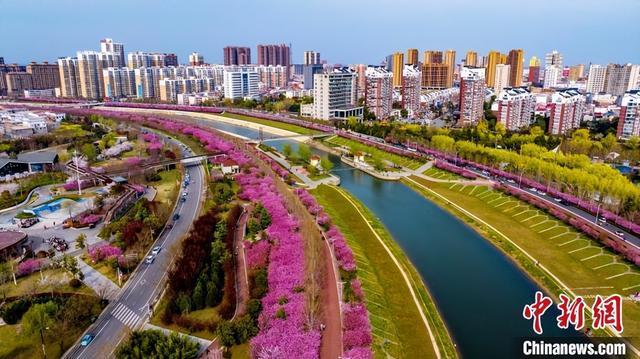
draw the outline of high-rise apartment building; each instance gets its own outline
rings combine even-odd
[[[418,65],[419,61],[419,53],[418,49],[412,48],[411,48],[407,50],[407,57],[406,64],[411,65]]]
[[[320,52],[312,51],[304,51],[303,56],[303,65],[316,65],[321,64]]]
[[[335,68],[331,72],[318,74],[315,73],[313,95],[314,99],[313,108],[313,117],[318,119],[329,120],[344,120],[350,117],[361,119],[363,115],[363,106],[356,106],[357,101],[356,94],[357,90],[356,79],[356,74],[347,68]]]
[[[498,105],[497,120],[504,125],[507,130],[515,131],[530,125],[535,109],[535,98],[526,87],[505,87],[497,96],[496,101]]]
[[[444,54],[444,56],[443,63],[447,65],[448,67],[447,80],[446,87],[449,88],[453,87],[453,83],[456,63],[455,61],[456,57],[456,53],[455,50],[446,50]]]
[[[224,55],[224,66],[237,65],[246,65],[251,64],[251,51],[249,47],[228,46],[223,49]]]
[[[622,97],[620,115],[617,130],[617,134],[618,138],[626,140],[633,136],[640,136],[640,90],[635,90],[627,91]]]
[[[23,96],[25,90],[29,90],[33,89],[32,76],[27,72],[9,72],[5,74],[5,80],[8,96]]]
[[[69,98],[75,98],[80,97],[79,78],[79,74],[78,63],[77,58],[66,57],[58,59],[58,66],[60,74],[60,93],[62,97]]]
[[[258,94],[258,90],[259,76],[257,71],[246,68],[244,68],[234,71],[224,71],[224,92],[225,98],[231,99],[250,98],[256,97]]]
[[[375,115],[377,120],[382,120],[387,118],[391,115],[393,100],[393,74],[383,67],[376,67],[370,66],[366,68],[365,77],[365,103],[369,111]]]
[[[474,124],[483,118],[483,107],[486,87],[485,80],[485,69],[474,67],[462,67],[460,74],[460,93],[459,98],[460,118],[458,124],[464,126]]]
[[[270,89],[281,88],[286,88],[288,84],[288,69],[283,66],[275,66],[255,66],[254,69],[258,72],[259,78],[260,83],[266,88]]]
[[[486,67],[486,76],[485,78],[487,86],[493,88],[495,79],[496,66],[501,63],[501,56],[500,52],[496,51],[489,51]]]
[[[104,96],[103,90],[104,86],[103,81],[103,66],[104,62],[113,62],[113,57],[105,54],[112,54],[110,53],[100,53],[92,51],[79,51],[77,54],[80,95],[81,98],[96,100],[101,100]],[[105,60],[103,60],[103,55],[105,55]]]
[[[562,68],[555,65],[551,65],[545,68],[544,73],[544,79],[543,88],[552,88],[557,87],[559,81],[561,77],[562,72]]]
[[[402,87],[402,80],[404,64],[404,54],[401,52],[397,52],[393,54],[393,62],[392,66],[393,78],[393,87]]]
[[[177,66],[177,57],[175,54],[157,53],[151,53],[143,52],[137,51],[139,52],[131,52],[127,54],[127,64],[129,68],[135,69],[141,67],[160,67]]]
[[[637,86],[638,76],[639,78],[638,72],[640,69],[638,65],[626,64],[627,65],[609,64],[606,69],[605,86],[605,92],[617,96],[622,96],[627,91],[633,89]]]
[[[585,102],[585,97],[579,93],[576,89],[567,89],[554,92],[551,99],[549,127],[548,133],[555,135],[565,135],[571,130],[579,127],[583,117]]]
[[[117,58],[116,63],[116,67],[122,67],[126,66],[125,58],[124,45],[121,43],[117,43],[113,41],[113,40],[109,38],[104,39],[100,40],[100,52],[105,53],[113,53]]]
[[[511,67],[510,65],[501,64],[497,64],[495,70],[495,76],[493,88],[496,95],[501,92],[504,87],[509,87]]]
[[[478,66],[478,57],[477,52],[473,51],[469,51],[466,53],[465,62],[465,66],[470,67],[474,67]]]
[[[528,82],[532,84],[538,84],[540,81],[540,61],[536,56],[532,56],[529,62],[529,65]]]
[[[440,51],[426,50],[428,51],[424,51],[424,59],[423,63],[427,64],[430,63],[443,63],[443,53]]]
[[[124,67],[119,68],[111,67],[103,70],[104,96],[110,99],[116,99],[127,98],[136,96],[135,70]]]
[[[602,65],[592,64],[589,68],[589,72],[587,80],[586,88],[586,92],[596,94],[603,92],[605,88],[605,81],[607,73],[607,67]]]
[[[204,65],[204,59],[203,55],[197,52],[192,52],[189,56],[189,65],[192,66],[200,66]]]
[[[176,54],[172,53],[165,53],[164,56],[164,66],[170,67],[171,66],[175,67],[179,66],[178,58]]]
[[[430,63],[422,65],[422,88],[427,89],[443,89],[447,88],[448,75],[449,71],[449,67],[447,64],[439,63]]]
[[[510,67],[510,71],[509,86],[514,87],[518,87],[522,85],[523,69],[524,58],[524,54],[522,49],[514,49],[509,51],[507,58],[507,63]]]
[[[579,64],[577,65],[571,66],[569,69],[568,80],[573,82],[577,81],[584,76],[584,66],[583,64]]]
[[[280,65],[288,67],[290,66],[290,47],[284,44],[278,45],[257,45],[258,65],[262,65],[266,66],[271,65]]]
[[[45,61],[44,63],[40,64],[32,62],[26,66],[26,72],[32,75],[32,81],[33,89],[41,90],[42,89],[52,89],[60,87],[60,72],[57,64],[50,64]]]
[[[420,100],[421,82],[422,78],[420,68],[415,65],[408,65],[403,68],[403,78],[401,90],[402,104],[403,108],[408,111],[409,115],[415,115],[420,109]]]
[[[547,53],[545,56],[545,68],[552,66],[556,66],[561,69],[563,68],[563,58],[562,54],[555,50],[554,49],[551,53]]]

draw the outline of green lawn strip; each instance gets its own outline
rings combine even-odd
[[[569,226],[515,198],[494,191],[490,196],[484,196],[485,190],[479,195],[470,195],[459,187],[450,189],[447,184],[436,183],[412,176],[411,179],[427,187],[470,212],[482,220],[490,224],[530,254],[578,295],[585,296],[619,294],[626,296],[639,289],[623,289],[640,284],[639,271],[631,266],[614,253],[603,247],[597,242],[589,239]],[[562,291],[559,285],[519,250],[494,231],[451,206],[443,203],[442,199],[408,181],[404,181],[410,186],[444,208],[465,221],[505,252],[536,281],[550,293],[557,297]],[[624,337],[630,337],[635,346],[640,344],[640,306],[626,299],[623,303],[623,321],[625,326]],[[608,279],[611,276],[623,273],[628,268],[634,273]],[[560,229],[553,231],[548,228],[564,228],[564,235]],[[603,264],[613,263],[618,263],[599,268]],[[588,306],[592,304],[592,299],[587,299]],[[503,201],[494,200],[503,196]],[[508,201],[508,205],[499,205]],[[509,209],[518,206],[514,211]],[[599,253],[603,255],[593,257]]]
[[[425,175],[433,178],[445,180],[451,180],[462,179],[462,177],[456,174],[446,171],[433,167],[432,167],[423,172],[424,176]]]
[[[355,144],[361,148],[366,152],[374,156],[411,169],[416,169],[425,163],[423,162],[399,155],[384,151],[374,147],[363,144],[354,140],[348,139],[341,137],[334,136],[322,141],[330,145],[350,147]]]
[[[246,344],[237,345],[233,346],[230,348],[231,356],[232,359],[251,359],[251,349],[249,343],[244,343]]]
[[[117,275],[117,270],[111,266],[105,261],[95,263],[86,255],[81,258],[85,263],[111,281],[117,286],[119,286]],[[126,282],[127,276],[122,276],[122,286]]]
[[[256,123],[266,126],[272,127],[297,133],[304,135],[313,135],[321,133],[315,130],[309,129],[304,127],[283,122],[276,121],[241,115],[226,112],[220,116],[234,119]]]
[[[0,359],[24,359],[39,358],[43,357],[40,334],[36,333],[31,335],[26,335],[22,333],[20,324],[8,325],[0,326]],[[60,358],[65,351],[74,344],[77,338],[81,335],[85,328],[72,328],[62,336],[45,331],[46,338],[45,345],[46,354],[50,358]],[[63,351],[60,350],[60,339],[63,339]]]
[[[427,329],[422,323],[418,323],[420,315],[400,271],[386,251],[373,234],[354,206],[345,199],[335,186],[322,185],[311,191],[343,233],[354,253],[358,267],[358,276],[362,281],[374,336],[374,350],[377,357],[436,357]],[[414,289],[421,299],[423,308],[444,357],[455,357],[456,353],[447,331],[419,275],[379,221],[363,206],[359,205],[359,209],[390,248],[409,276]],[[359,203],[353,197],[341,191],[355,203]]]
[[[191,331],[174,323],[170,324],[166,324],[162,322],[161,317],[165,307],[167,305],[166,296],[163,295],[160,301],[154,310],[149,322],[156,326],[168,329],[174,331],[209,340],[212,340],[216,337],[215,334],[208,330],[196,331]],[[217,321],[219,318],[218,313],[216,308],[207,308],[194,311],[184,315],[192,319],[207,322],[213,319]]]
[[[42,271],[42,277],[40,272],[35,272],[29,275],[17,278],[17,287],[12,280],[0,286],[0,294],[4,294],[8,297],[21,296],[33,293],[37,293],[53,291],[57,292],[94,294],[92,290],[84,284],[77,288],[70,287],[67,283],[73,277],[70,273],[60,267],[53,269],[47,269]],[[47,285],[41,282],[43,277]]]

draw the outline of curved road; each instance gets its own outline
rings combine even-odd
[[[152,264],[141,263],[120,291],[119,296],[106,307],[96,321],[85,331],[96,336],[86,348],[79,345],[79,341],[64,354],[63,358],[103,358],[112,357],[117,347],[129,332],[141,328],[146,320],[150,313],[149,308],[162,292],[168,271],[175,255],[170,249],[174,245],[188,232],[193,222],[197,218],[205,186],[203,166],[199,165],[186,168],[185,172],[190,174],[191,182],[187,189],[186,201],[178,203],[174,213],[179,213],[180,217],[171,229],[164,229],[152,247],[157,245],[163,247]],[[174,139],[170,139],[176,144],[183,149],[183,155],[190,156],[194,153]]]

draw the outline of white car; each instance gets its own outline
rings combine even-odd
[[[618,236],[622,238],[624,238],[625,235],[624,232],[620,231],[621,230],[617,230],[616,229],[615,234]]]
[[[152,264],[154,262],[155,258],[153,255],[150,255],[146,257],[145,262],[147,264]]]
[[[152,255],[156,255],[161,251],[161,247],[159,246],[155,246],[152,250],[152,252],[151,250]]]
[[[534,187],[530,187],[530,189],[529,187],[530,191],[535,192],[537,192],[537,189]]]
[[[542,191],[538,191],[538,194],[544,196],[546,195],[546,192]]]

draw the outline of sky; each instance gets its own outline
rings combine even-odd
[[[427,49],[443,50],[451,48],[457,50],[457,62],[471,49],[485,55],[490,49],[505,52],[513,48],[523,48],[527,61],[533,54],[542,59],[546,53],[556,49],[564,55],[565,64],[627,62],[640,63],[640,22],[637,18],[640,8],[640,0],[350,0],[199,0],[195,1],[135,0],[124,1],[66,0],[0,0],[0,57],[4,57],[6,63],[27,63],[31,61],[52,61],[63,56],[74,56],[77,50],[99,50],[99,39],[108,37],[125,44],[125,51],[152,51],[177,53],[181,63],[187,62],[188,53],[197,51],[204,55],[206,63],[222,63],[222,47],[229,45],[248,46],[252,48],[252,60],[256,63],[255,45],[286,43],[292,45],[292,63],[301,63],[303,50],[316,50],[330,63],[352,64],[356,63],[379,64],[387,54],[417,47],[421,53]]]

